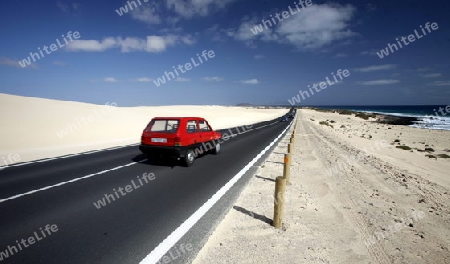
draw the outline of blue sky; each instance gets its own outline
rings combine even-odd
[[[0,2],[0,79],[0,93],[102,104],[115,101],[119,106],[192,104],[210,104],[233,105],[239,103],[266,104],[288,104],[288,100],[298,95],[300,90],[308,90],[308,85],[324,81],[341,69],[348,69],[351,74],[340,83],[333,85],[301,101],[300,105],[381,105],[448,104],[450,100],[450,7],[449,1],[379,0],[371,2],[351,1],[311,1],[311,5],[299,10],[255,35],[251,29],[283,11],[296,10],[294,1],[275,0],[271,1],[243,0],[181,0],[135,1],[134,9],[120,15],[115,11],[128,5],[127,1],[113,0],[40,1],[4,0]],[[58,41],[63,44],[69,31],[79,32],[80,37],[67,45],[57,48],[24,68],[18,62]],[[191,62],[191,58],[199,65],[158,87],[154,82],[175,67]],[[382,58],[376,54],[391,44],[397,43],[396,39],[414,34],[415,29],[422,37]],[[428,22],[436,22],[439,28],[424,35],[420,29]],[[214,51],[215,56],[202,63],[196,57],[204,51]]]

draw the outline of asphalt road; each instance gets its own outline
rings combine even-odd
[[[10,166],[0,171],[0,259],[0,263],[66,263],[95,263],[116,264],[141,263],[150,253],[165,252],[163,242],[188,219],[250,162],[268,145],[287,128],[288,123],[275,120],[254,125],[251,129],[235,128],[230,129],[236,136],[223,143],[221,155],[206,155],[197,159],[192,167],[173,166],[172,164],[153,164],[140,154],[137,146],[132,146],[60,158],[16,166]],[[182,258],[178,256],[190,249],[182,248],[177,244],[163,263],[179,263]],[[200,247],[197,241],[189,240],[193,247]],[[105,206],[100,206],[97,202],[105,197]],[[127,190],[118,191],[128,185]],[[105,194],[110,196],[108,204]],[[218,209],[213,207],[210,211]]]

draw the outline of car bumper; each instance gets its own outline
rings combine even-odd
[[[184,147],[161,146],[156,146],[140,144],[139,147],[140,151],[144,154],[148,155],[161,156],[170,156],[175,158],[184,157],[186,152],[186,148]]]

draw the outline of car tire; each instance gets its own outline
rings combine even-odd
[[[183,159],[183,162],[186,167],[188,167],[192,166],[195,160],[195,154],[193,150],[192,149],[188,149],[186,152],[186,153]]]
[[[220,154],[221,150],[221,146],[220,143],[216,143],[218,144],[215,144],[215,148],[211,151],[213,155],[214,154],[216,155]]]

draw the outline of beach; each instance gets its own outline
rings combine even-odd
[[[282,230],[272,227],[275,178],[282,175],[283,167],[282,161],[289,141],[289,133],[282,140],[258,170],[232,208],[215,230],[193,263],[347,263],[450,263],[450,181],[449,177],[450,159],[446,158],[450,149],[450,131],[422,129],[401,125],[382,124],[379,116],[366,119],[349,115],[300,108],[297,112],[297,122],[296,138],[291,169],[291,184],[287,186]]]
[[[123,107],[114,102],[106,102],[100,105],[77,102],[18,96],[5,94],[0,94],[0,109],[2,113],[0,135],[0,167],[7,166],[17,163],[61,156],[65,155],[139,143],[142,131],[153,117],[160,116],[170,117],[185,116],[197,116],[205,118],[214,129],[221,129],[252,124],[275,119],[286,113],[288,109],[258,109],[250,107],[204,106],[189,105],[155,106]]]

